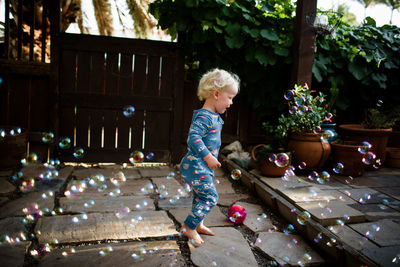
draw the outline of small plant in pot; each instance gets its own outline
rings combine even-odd
[[[296,165],[304,165],[303,170],[316,170],[322,168],[326,161],[330,153],[330,146],[328,141],[332,133],[329,131],[322,131],[321,124],[330,120],[334,115],[327,110],[326,97],[321,91],[317,94],[314,90],[310,90],[306,83],[304,86],[294,85],[293,89],[286,92],[284,96],[288,104],[288,113],[279,117],[276,129],[278,135],[283,138],[286,138],[287,143],[286,148],[293,153],[293,163]]]

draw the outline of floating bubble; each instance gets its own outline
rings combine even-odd
[[[289,113],[291,114],[295,114],[298,110],[297,106],[292,106],[290,107],[289,108]]]
[[[308,175],[308,179],[312,181],[313,181],[319,178],[319,176],[318,172],[314,171],[313,171]]]
[[[7,133],[6,132],[4,129],[0,129],[0,141],[3,141],[5,138]]]
[[[350,176],[344,181],[348,184],[352,183],[352,182],[354,178],[351,176]]]
[[[126,182],[126,178],[123,172],[121,171],[117,171],[119,172],[114,173],[112,177],[111,176],[110,180],[115,186],[119,186],[125,182]]]
[[[376,104],[377,107],[381,107],[383,103],[383,101],[382,100],[378,100]]]
[[[276,155],[276,158],[274,162],[278,167],[285,167],[289,165],[290,161],[290,160],[289,156],[285,153],[280,153]]]
[[[151,160],[154,156],[154,153],[152,152],[150,152],[146,157],[147,160]]]
[[[266,220],[268,216],[266,215],[268,214],[262,213],[257,216],[257,221],[261,223],[265,220]]]
[[[396,263],[396,264],[400,263],[400,253],[399,253],[392,259],[392,263]]]
[[[299,111],[302,113],[304,113],[311,109],[312,108],[308,109],[310,108],[304,105],[300,105],[302,106],[299,106]]]
[[[123,115],[126,117],[131,117],[133,116],[135,112],[135,108],[133,106],[129,105],[127,107],[126,105],[123,109]]]
[[[330,240],[325,244],[330,247],[331,247],[336,243],[336,239],[334,238],[330,238]]]
[[[43,132],[42,135],[42,142],[47,143],[45,144],[49,144],[53,143],[54,139],[54,133],[50,132]]]
[[[32,190],[33,190],[33,189],[35,185],[35,180],[33,178],[29,178],[25,180],[24,180],[19,187],[20,191],[24,193],[26,193]]]
[[[292,224],[288,224],[283,230],[284,233],[288,235],[288,234],[292,234],[293,233],[295,228],[294,227]]]
[[[86,208],[90,208],[94,206],[95,205],[95,201],[93,200],[88,200],[88,201],[84,203],[84,207]]]
[[[343,171],[344,165],[341,163],[336,163],[333,168],[333,171],[337,174],[341,173]]]
[[[34,221],[38,219],[38,218],[43,216],[43,213],[41,209],[40,211],[39,205],[36,203],[31,203],[22,209],[22,211],[27,217],[30,221]]]
[[[73,198],[79,195],[83,192],[84,192],[87,187],[86,182],[87,181],[81,181],[73,180],[66,191],[65,190],[64,195],[68,198]]]
[[[322,128],[320,126],[316,126],[313,131],[315,134],[318,134],[322,132]]]
[[[277,156],[276,154],[271,154],[269,158],[270,163],[271,162],[274,162],[276,160]]]
[[[375,163],[373,164],[373,168],[377,169],[380,168],[382,163],[381,164],[381,159],[376,159]]]
[[[242,175],[240,170],[239,169],[235,169],[233,170],[232,170],[231,174],[231,178],[234,180],[239,180],[241,178],[241,174]]]
[[[141,187],[141,191],[144,195],[145,194],[153,193],[154,191],[154,187],[152,183],[151,182],[147,183],[142,189]]]
[[[48,199],[50,197],[54,196],[54,193],[51,191],[47,191],[49,192],[42,193],[42,198],[44,199]]]
[[[304,169],[307,165],[305,162],[301,162],[298,166],[298,167],[300,170]]]
[[[135,151],[130,154],[129,160],[132,164],[137,163],[142,163],[144,159],[144,154],[140,151]]]
[[[3,81],[3,78],[1,76],[0,79],[0,85]]]
[[[39,178],[42,180],[51,180],[55,178],[59,175],[58,171],[54,169],[55,170],[47,170],[39,174],[38,177]]]
[[[115,214],[118,219],[120,219],[125,217],[130,213],[130,209],[129,207],[125,207],[121,209]]]
[[[99,173],[97,174],[96,174],[90,177],[89,182],[90,185],[94,187],[100,187],[104,182],[105,184],[105,178],[103,174]]]
[[[175,173],[173,172],[172,172],[168,174],[166,178],[169,180],[175,177]]]
[[[372,146],[369,142],[365,141],[364,140],[358,148],[358,151],[362,154],[364,154],[368,152],[372,147]]]
[[[110,245],[106,247],[106,248],[99,251],[100,256],[104,257],[105,256],[109,254],[113,251],[112,247]]]
[[[11,129],[9,133],[11,136],[19,136],[17,135],[21,134],[22,130],[20,127],[16,127],[12,129]]]
[[[23,173],[20,171],[15,173],[14,173],[11,178],[12,178],[13,181],[17,181],[23,177]]]
[[[29,154],[25,154],[23,158],[21,160],[21,164],[24,166],[32,166],[37,164],[38,162],[38,156],[34,153],[27,153]]]
[[[305,97],[301,96],[302,97],[295,97],[295,99],[294,97],[295,103],[297,106],[301,106],[305,104],[306,100]]]
[[[317,243],[322,239],[322,233],[320,233],[322,232],[318,233],[316,237],[314,238],[314,242]]]
[[[306,261],[311,261],[312,260],[312,256],[310,254],[306,253],[303,255],[303,260]]]
[[[70,148],[71,144],[71,139],[68,137],[60,137],[59,139],[58,146],[62,149],[66,149]]]
[[[78,159],[79,159],[83,158],[84,154],[84,149],[79,147],[76,147],[73,152],[73,156]]]
[[[302,213],[297,216],[297,222],[301,225],[306,225],[310,219],[311,217],[310,213],[306,211],[303,211]]]
[[[112,197],[116,197],[121,195],[121,191],[120,188],[117,188],[113,189],[110,193],[109,191],[109,196]]]
[[[294,91],[293,90],[289,90],[285,92],[284,95],[285,100],[290,100],[292,99],[294,95]]]
[[[325,184],[325,183],[330,181],[330,175],[328,172],[324,171],[323,171],[319,174],[321,175],[317,178],[317,182],[321,184]]]
[[[328,143],[330,139],[334,136],[334,134],[331,130],[327,130],[323,132],[321,136],[321,140],[324,142]]]
[[[367,152],[362,159],[362,162],[367,165],[369,165],[375,160],[376,156],[373,152]]]

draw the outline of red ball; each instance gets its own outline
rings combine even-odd
[[[229,220],[236,224],[244,223],[242,222],[245,220],[247,213],[244,207],[243,207],[239,205],[234,205],[229,209],[228,214]]]

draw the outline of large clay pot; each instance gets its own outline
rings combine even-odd
[[[321,134],[309,133],[305,133],[303,134],[294,134],[290,135],[287,146],[288,150],[293,151],[293,159],[294,165],[298,166],[302,162],[306,163],[306,167],[302,170],[317,170],[321,168],[325,163],[329,156],[331,150],[329,142],[323,142],[321,139]]]
[[[339,126],[339,131],[344,141],[357,141],[361,142],[365,141],[369,142],[372,146],[371,151],[376,155],[376,159],[380,159],[382,164],[385,160],[386,156],[386,149],[388,141],[389,136],[392,131],[392,128],[384,129],[366,129],[360,124],[344,124]]]
[[[284,175],[286,171],[290,168],[292,154],[289,152],[282,151],[266,152],[261,150],[261,148],[265,145],[263,144],[259,144],[252,149],[251,156],[251,161],[256,163],[257,168],[258,168],[262,175],[270,177],[280,177]],[[274,154],[278,154],[280,153],[284,153],[288,155],[289,156],[289,160],[287,166],[283,167],[278,167],[275,163],[270,161],[270,157]]]
[[[366,165],[362,161],[363,155],[358,150],[362,142],[354,141],[345,141],[342,145],[335,142],[331,142],[332,154],[332,158],[334,166],[339,163],[343,164],[343,170],[337,174],[341,175],[352,176],[354,177],[360,176],[364,173]]]
[[[5,136],[0,138],[0,169],[12,169],[17,167],[27,149],[27,131],[21,127],[21,133],[14,136],[9,134],[11,129],[16,128],[15,126],[4,126],[0,125],[0,130],[4,130]]]

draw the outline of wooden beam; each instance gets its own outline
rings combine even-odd
[[[297,84],[301,84],[307,83],[311,89],[312,73],[312,69],[314,56],[315,46],[315,35],[312,31],[310,26],[306,22],[306,15],[309,15],[313,13],[316,14],[317,6],[317,0],[297,0],[296,17],[295,31],[294,35],[295,37],[294,44],[294,61],[292,67],[292,72],[291,85]]]

